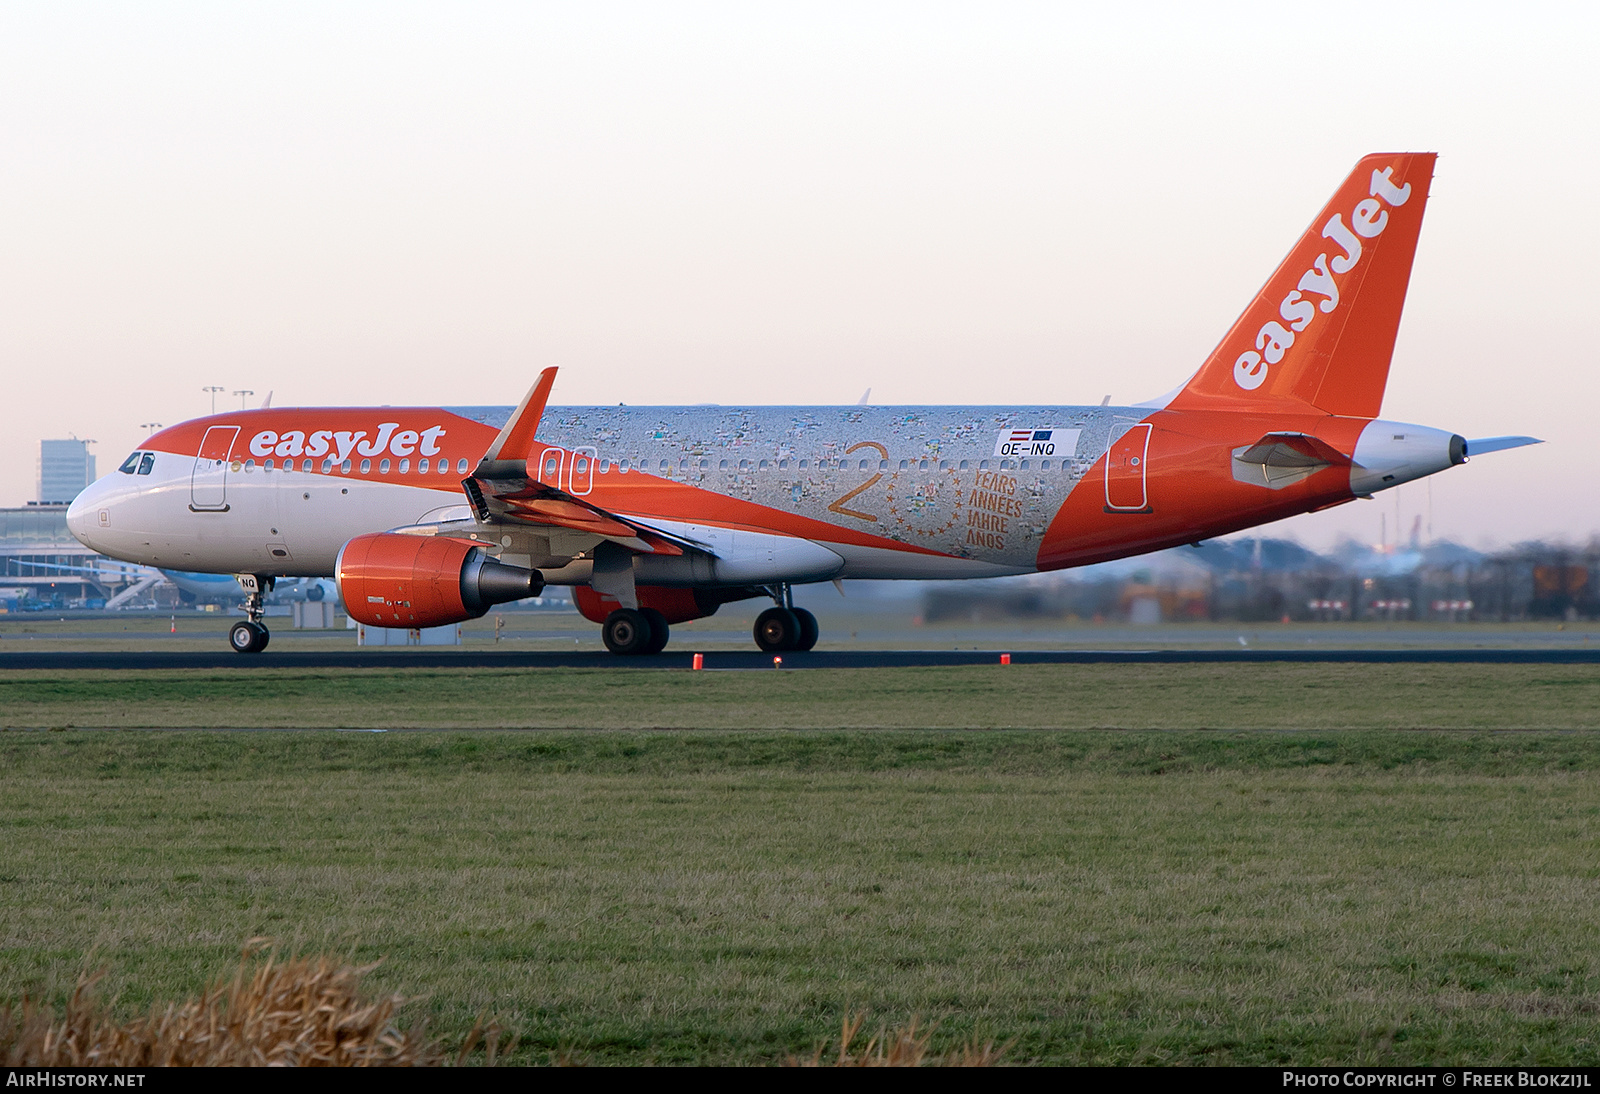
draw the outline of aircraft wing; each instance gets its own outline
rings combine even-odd
[[[478,522],[486,524],[498,523],[553,528],[592,534],[643,554],[681,555],[687,550],[705,551],[704,546],[610,512],[569,492],[541,481],[530,463],[536,444],[536,432],[558,369],[545,368],[470,476],[461,483]],[[590,458],[564,452],[564,459]]]
[[[647,554],[680,555],[687,550],[705,550],[700,545],[629,518],[619,516],[569,493],[537,481],[525,472],[521,475],[485,478],[476,475],[462,481],[463,488],[480,524],[506,523],[559,528],[588,533],[617,542],[636,552]]]

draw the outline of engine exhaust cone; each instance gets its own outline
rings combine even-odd
[[[545,583],[538,571],[505,564],[488,557],[481,549],[474,549],[463,566],[460,581],[460,589],[464,607],[476,616],[481,615],[494,605],[540,595]]]

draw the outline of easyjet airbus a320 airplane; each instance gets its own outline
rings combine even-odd
[[[1444,430],[1378,419],[1433,168],[1434,154],[1389,154],[1363,158],[1193,378],[1169,395],[1138,406],[547,407],[556,369],[546,369],[517,408],[272,408],[215,415],[162,431],[71,504],[68,525],[83,544],[114,558],[166,568],[235,574],[245,592],[247,617],[229,633],[234,649],[256,653],[267,646],[261,598],[279,576],[334,576],[350,616],[372,627],[414,628],[457,623],[555,584],[573,586],[577,605],[616,654],[656,653],[667,643],[670,624],[709,615],[730,600],[771,597],[754,629],[764,651],[807,650],[819,637],[815,617],[792,604],[791,585],[847,578],[934,579],[1012,575],[1077,566],[1192,542],[1360,498],[1465,462],[1469,455],[1535,442],[1523,436],[1470,441]]]

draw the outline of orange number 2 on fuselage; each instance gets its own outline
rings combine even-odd
[[[871,522],[877,522],[879,518],[875,515],[846,507],[845,503],[855,498],[866,491],[882,479],[882,473],[875,473],[867,481],[833,501],[828,507],[830,511]],[[886,447],[876,442],[862,441],[846,449],[846,456],[864,448],[872,448],[878,452],[882,461],[889,459]]]

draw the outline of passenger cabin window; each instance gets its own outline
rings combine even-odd
[[[398,466],[398,472],[401,474],[409,473],[410,467],[410,462],[409,458],[402,458]]]
[[[330,473],[333,465],[333,461],[331,457],[323,460],[321,468],[321,471],[324,475]]]
[[[142,456],[140,452],[135,451],[118,468],[119,472],[126,474],[134,474]]]
[[[314,464],[312,459],[307,458],[302,461],[302,472],[308,473],[313,472]]]
[[[269,458],[263,461],[263,470],[270,471],[274,469],[274,461]]]
[[[363,459],[360,464],[360,470],[362,474],[368,474],[371,470],[371,459]]]
[[[154,459],[153,453],[144,453],[140,460],[139,468],[137,473],[141,475],[150,475],[153,469]]]
[[[427,474],[429,470],[429,460],[425,458],[422,458],[418,460],[417,470],[418,474]]]
[[[379,467],[380,473],[386,474],[390,472],[391,464],[390,459],[385,458],[380,461]]]
[[[458,459],[457,464],[457,474],[466,474],[468,467],[467,459],[463,457]]]

